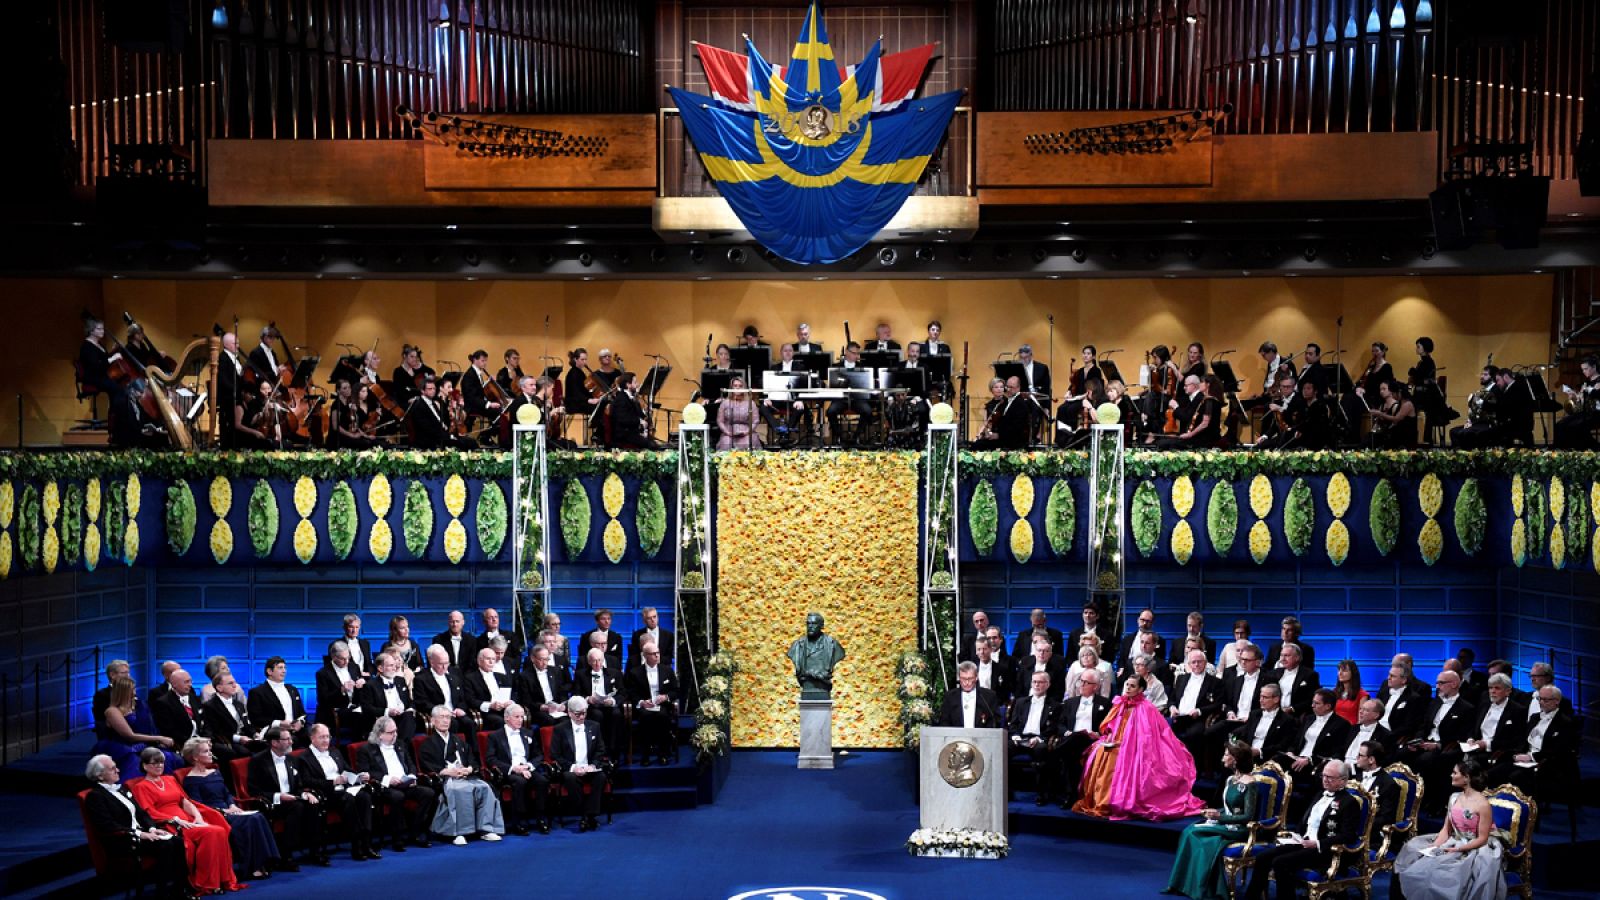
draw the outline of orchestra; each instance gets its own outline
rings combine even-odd
[[[1415,339],[1416,361],[1399,380],[1384,341],[1371,342],[1365,367],[1355,379],[1315,341],[1285,356],[1270,339],[1256,349],[1265,371],[1261,390],[1245,397],[1222,352],[1208,357],[1202,342],[1188,342],[1180,359],[1174,346],[1147,349],[1136,380],[1124,380],[1107,351],[1085,343],[1069,366],[1063,391],[1053,389],[1050,365],[1027,343],[993,358],[988,397],[967,416],[967,347],[957,373],[941,321],[932,320],[923,340],[899,342],[889,322],[878,322],[866,342],[851,341],[847,322],[837,358],[803,321],[775,353],[755,325],[745,325],[729,343],[707,343],[706,363],[691,400],[705,406],[712,440],[739,449],[924,446],[934,406],[945,400],[961,408],[957,435],[971,449],[1083,448],[1096,424],[1120,424],[1128,445],[1165,449],[1246,448],[1267,451],[1362,446],[1378,449],[1414,449],[1421,440],[1424,420],[1441,445],[1456,414],[1446,399],[1431,337]],[[292,346],[270,321],[246,355],[235,332],[217,327],[214,385],[195,384],[186,397],[210,398],[216,407],[215,445],[229,449],[509,448],[514,424],[541,421],[551,447],[659,448],[657,395],[671,366],[633,372],[611,348],[599,349],[595,368],[584,346],[566,352],[566,365],[524,371],[518,349],[505,348],[502,367],[491,375],[487,348],[473,351],[464,370],[442,361],[443,374],[423,361],[423,349],[407,343],[388,379],[381,376],[378,344],[339,356],[326,383],[317,382],[314,350]],[[1497,368],[1491,361],[1467,402],[1468,421],[1448,431],[1450,445],[1467,448],[1533,445],[1535,417],[1563,409],[1548,443],[1562,449],[1595,449],[1600,428],[1600,362],[1585,356],[1578,383],[1547,388],[1538,373],[1549,366]],[[112,445],[149,448],[178,443],[159,400],[178,401],[177,378],[146,379],[145,373],[200,368],[162,355],[131,315],[125,344],[107,336],[104,322],[85,315],[85,338],[74,364],[78,383],[109,397]],[[731,416],[720,414],[729,391],[737,391]],[[1545,389],[1555,398],[1545,407],[1535,399]]]

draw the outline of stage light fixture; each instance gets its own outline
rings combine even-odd
[[[475,250],[464,251],[463,258],[466,264],[471,267],[475,267],[479,266],[481,259],[480,254]]]
[[[1315,244],[1307,244],[1302,250],[1301,255],[1306,262],[1314,262],[1317,258],[1319,254],[1319,247]]]
[[[663,247],[652,247],[649,253],[649,258],[653,264],[660,264],[665,262],[667,258],[667,250]]]
[[[1042,264],[1048,260],[1049,256],[1048,250],[1041,246],[1035,248],[1032,252],[1032,258],[1035,264]]]
[[[1197,261],[1204,255],[1205,249],[1204,245],[1199,243],[1191,243],[1186,246],[1185,251],[1187,257],[1192,261]]]
[[[514,266],[518,264],[520,258],[518,252],[514,250],[507,250],[504,256],[504,263],[509,266]]]
[[[589,267],[593,265],[594,259],[593,254],[586,250],[579,254],[578,261],[583,267]]]
[[[226,0],[215,0],[215,4],[211,16],[211,23],[212,27],[219,30],[223,30],[229,28],[229,18],[226,6]]]
[[[727,262],[733,265],[741,265],[745,262],[746,256],[746,251],[740,247],[733,247],[728,250],[726,254]]]
[[[1007,245],[997,245],[993,250],[993,258],[997,261],[1006,261],[1010,259],[1011,255],[1011,248]]]
[[[1081,247],[1077,247],[1072,250],[1071,256],[1075,262],[1081,264],[1085,262],[1087,258],[1087,252],[1085,248]]]
[[[955,253],[955,257],[958,262],[965,264],[971,261],[973,254],[973,247],[969,244],[962,244],[957,246]]]
[[[915,253],[916,259],[922,262],[933,262],[936,258],[936,252],[932,245],[923,245],[918,247]]]
[[[546,267],[554,266],[557,262],[557,255],[552,251],[547,250],[541,254],[541,264]]]
[[[699,263],[703,262],[705,255],[704,249],[700,247],[694,247],[690,249],[689,254],[690,260],[694,263]]]
[[[1438,249],[1436,243],[1432,240],[1425,240],[1422,244],[1420,252],[1421,257],[1425,260],[1429,260],[1433,259]]]
[[[895,265],[898,260],[898,253],[896,249],[892,247],[884,247],[878,252],[877,259],[879,264],[886,267]]]
[[[626,267],[631,265],[631,254],[626,248],[619,248],[613,252],[613,259],[618,265]]]

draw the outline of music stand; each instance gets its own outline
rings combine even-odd
[[[920,368],[915,369],[897,369],[889,372],[885,387],[890,390],[903,389],[913,396],[922,397],[927,397],[927,372]]]
[[[928,384],[947,384],[951,381],[952,357],[947,355],[937,356],[921,356],[918,361],[918,367],[928,372]]]
[[[1020,382],[1025,384],[1027,380],[1025,367],[1020,363],[1009,361],[995,362],[991,364],[996,376],[1006,382],[1012,377],[1018,378]]]
[[[1224,360],[1217,360],[1212,365],[1212,371],[1220,381],[1225,394],[1232,394],[1238,391],[1240,384],[1228,361]]]
[[[819,351],[805,354],[797,353],[793,356],[793,363],[819,376],[825,376],[832,364],[831,354],[826,351]]]
[[[891,369],[896,367],[900,361],[901,354],[897,351],[891,350],[887,351],[881,351],[861,352],[859,366],[871,369]]]
[[[1559,412],[1562,407],[1552,396],[1541,372],[1536,369],[1530,369],[1523,377],[1532,398],[1535,412],[1543,414]]]
[[[772,362],[770,347],[766,345],[760,345],[755,347],[738,347],[730,349],[730,356],[732,368],[754,373],[763,372],[771,366]]]
[[[559,365],[545,367],[541,376],[555,380],[559,380],[562,373],[563,367]]]
[[[767,398],[774,403],[788,403],[793,401],[792,391],[809,387],[811,376],[810,372],[787,373],[772,371],[762,372],[762,388],[766,393]]]
[[[714,402],[720,400],[722,394],[727,388],[734,376],[738,375],[742,377],[742,373],[729,370],[716,370],[708,369],[702,371],[700,379],[702,400],[706,402]]]
[[[1115,363],[1107,359],[1103,359],[1096,362],[1102,373],[1105,383],[1115,380],[1122,380],[1121,374]]]

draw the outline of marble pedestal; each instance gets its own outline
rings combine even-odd
[[[833,704],[831,700],[814,700],[800,699],[799,703],[800,717],[800,742],[797,768],[802,769],[834,769],[834,761],[831,743],[831,724]]]
[[[924,726],[920,735],[920,825],[926,829],[969,830],[1007,835],[1006,801],[1008,784],[1006,733],[1003,729],[972,729]]]

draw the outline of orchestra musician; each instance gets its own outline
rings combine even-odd
[[[1304,378],[1298,382],[1298,394],[1283,416],[1287,429],[1287,435],[1270,449],[1320,450],[1333,445],[1335,434],[1333,400],[1320,390],[1316,381]]]
[[[661,446],[649,433],[649,421],[642,408],[640,399],[637,393],[637,373],[624,371],[616,377],[617,387],[607,405],[607,415],[610,426],[610,448],[615,449],[639,449],[656,450]]]
[[[1374,341],[1371,346],[1371,358],[1356,389],[1357,395],[1366,401],[1369,395],[1374,397],[1378,394],[1381,385],[1394,379],[1393,366],[1386,360],[1387,348],[1384,342]]]
[[[1258,430],[1254,449],[1283,449],[1294,436],[1294,430],[1290,425],[1292,408],[1304,405],[1296,390],[1296,377],[1291,371],[1282,371],[1272,385],[1268,397],[1268,403]]]
[[[863,349],[876,352],[897,351],[901,349],[900,343],[891,339],[891,326],[885,323],[876,324],[874,339],[868,341]]]
[[[930,399],[907,392],[897,393],[892,396],[887,412],[890,431],[888,440],[889,446],[904,449],[921,449],[924,445],[930,420],[931,403],[941,402],[943,393],[936,386],[930,393]]]
[[[495,377],[496,382],[507,397],[517,392],[520,380],[525,376],[520,366],[520,352],[514,348],[508,348],[503,354],[504,364]]]
[[[621,361],[609,348],[601,348],[598,353],[599,369],[593,372],[593,376],[604,389],[610,389],[624,372],[620,369]]]
[[[1368,443],[1375,449],[1415,449],[1418,435],[1416,410],[1404,387],[1396,380],[1391,378],[1379,384],[1378,392],[1382,402],[1370,411],[1374,420]]]
[[[420,395],[420,383],[423,376],[432,376],[436,374],[432,368],[425,365],[421,362],[420,348],[407,344],[402,348],[402,363],[393,370],[393,393],[395,402],[406,408],[416,396]]]
[[[767,345],[762,342],[759,331],[755,325],[751,324],[744,327],[741,337],[741,343],[743,347],[750,348],[759,348]]]
[[[1597,450],[1594,431],[1600,424],[1600,358],[1592,354],[1583,358],[1579,366],[1584,380],[1578,390],[1563,384],[1561,393],[1571,402],[1570,411],[1555,425],[1554,446],[1561,449]]]
[[[906,370],[911,370],[918,369],[923,367],[921,343],[917,342],[912,342],[905,347],[905,358],[900,364],[899,368]]]
[[[788,407],[784,416],[780,419],[777,413],[777,404],[768,397],[764,397],[761,404],[762,415],[770,429],[782,435],[792,432],[797,432],[802,424],[809,426],[811,418],[804,402],[791,397],[787,402]],[[783,374],[799,374],[807,371],[803,366],[794,361],[794,344],[785,342],[779,349],[780,359],[772,365],[771,371]]]
[[[579,347],[568,352],[569,368],[564,377],[563,403],[566,413],[587,416],[599,401],[599,396],[586,385],[588,378],[588,354],[585,348]]]
[[[368,416],[358,403],[352,383],[341,379],[336,390],[336,397],[329,410],[329,426],[327,442],[328,449],[368,449],[377,445],[379,441],[368,429]]]
[[[1221,381],[1214,375],[1198,376],[1190,374],[1183,379],[1186,402],[1172,401],[1180,416],[1181,431],[1176,435],[1162,438],[1159,445],[1165,448],[1216,448],[1221,435],[1222,401]]]
[[[1465,449],[1473,449],[1485,446],[1492,435],[1497,415],[1496,407],[1500,399],[1500,389],[1496,381],[1497,368],[1491,364],[1480,370],[1480,388],[1468,397],[1468,419],[1464,425],[1450,429],[1451,445]]]
[[[1325,393],[1330,389],[1327,383],[1328,375],[1321,365],[1322,348],[1318,343],[1308,342],[1303,353],[1303,365],[1297,379],[1297,393],[1300,384],[1309,381],[1315,384],[1319,395]]]
[[[1415,346],[1418,357],[1417,364],[1408,370],[1408,381],[1418,413],[1426,417],[1431,426],[1445,424],[1458,418],[1459,413],[1449,408],[1438,381],[1436,365],[1431,355],[1434,349],[1434,341],[1429,337],[1423,336],[1416,339]]]
[[[80,383],[94,387],[111,398],[120,392],[120,386],[110,378],[109,367],[119,354],[109,352],[105,345],[105,327],[103,321],[88,316],[85,320],[85,338],[80,348],[79,355]]]
[[[217,369],[217,409],[221,425],[221,446],[226,449],[242,448],[249,445],[248,437],[261,438],[260,434],[252,434],[250,429],[241,430],[240,426],[244,424],[243,407],[250,399],[244,388],[244,367],[239,355],[236,334],[229,332],[223,335],[221,341],[221,352]]]
[[[124,388],[115,388],[110,396],[111,402],[108,415],[109,441],[111,446],[126,449],[160,449],[168,446],[168,439],[164,426],[147,418],[140,406],[147,387],[144,379],[135,379]]]
[[[246,405],[235,408],[235,418],[236,446],[242,449],[276,449],[283,446],[285,429],[283,419],[288,410],[276,401],[273,383],[263,378],[257,381],[255,393]]]
[[[822,352],[822,345],[811,341],[811,327],[806,323],[801,323],[797,326],[794,347],[795,352],[799,354]]]
[[[1192,376],[1203,379],[1208,373],[1203,344],[1199,342],[1193,342],[1188,345],[1186,352],[1186,359],[1182,369],[1182,375],[1186,378]]]
[[[989,382],[990,399],[985,403],[984,410],[985,419],[972,445],[974,450],[989,450],[1000,449],[999,424],[1007,402],[1007,385],[1005,379],[994,377]]]
[[[920,343],[920,354],[925,357],[938,356],[951,356],[951,348],[949,344],[941,341],[942,325],[939,320],[931,320],[927,326],[927,339]]]
[[[1023,391],[1021,379],[1013,375],[1005,382],[1005,402],[998,425],[999,449],[1012,450],[1026,449],[1035,431],[1035,422],[1043,414],[1036,397]]]
[[[848,394],[845,398],[832,400],[826,409],[826,414],[831,434],[835,443],[844,443],[843,423],[842,417],[847,411],[855,413],[859,416],[858,431],[865,426],[873,411],[871,403],[866,396],[858,394]],[[852,370],[859,368],[861,348],[857,342],[851,341],[847,345],[839,364],[840,369]],[[847,436],[853,441],[859,438],[859,434]]]
[[[413,448],[424,450],[442,449],[448,446],[464,449],[471,446],[469,442],[452,434],[447,412],[441,409],[441,403],[446,402],[440,398],[439,389],[442,379],[431,376],[424,376],[420,394],[413,400],[406,413],[406,420],[411,424]]]
[[[1131,445],[1135,436],[1142,432],[1146,426],[1138,407],[1128,393],[1125,383],[1119,379],[1112,379],[1105,384],[1104,403],[1109,403],[1118,408],[1120,415],[1120,422],[1125,428],[1125,444]]]
[[[1263,379],[1261,392],[1254,396],[1244,400],[1240,403],[1247,411],[1270,406],[1274,401],[1274,395],[1280,376],[1284,374],[1295,375],[1296,369],[1293,360],[1282,357],[1275,342],[1269,340],[1261,343],[1258,349],[1258,354],[1266,365],[1266,371]]]
[[[176,364],[155,348],[139,323],[130,321],[127,330],[127,336],[124,344],[125,350],[137,360],[141,368],[155,366],[166,369]]]
[[[504,407],[499,395],[499,387],[487,371],[488,352],[483,349],[477,349],[469,357],[469,368],[460,378],[459,390],[470,421],[477,424],[471,428],[477,430],[497,420]]]
[[[269,324],[261,329],[258,346],[252,349],[248,356],[251,365],[263,379],[277,383],[279,374],[279,363],[271,343],[273,339],[279,337],[274,326]]]
[[[1172,401],[1178,398],[1183,377],[1172,357],[1171,349],[1164,345],[1157,345],[1149,350],[1146,357],[1152,360],[1149,386],[1142,398],[1143,418],[1147,426],[1145,433],[1145,444],[1154,444],[1157,435],[1161,433],[1177,433],[1178,429],[1175,411]]]

